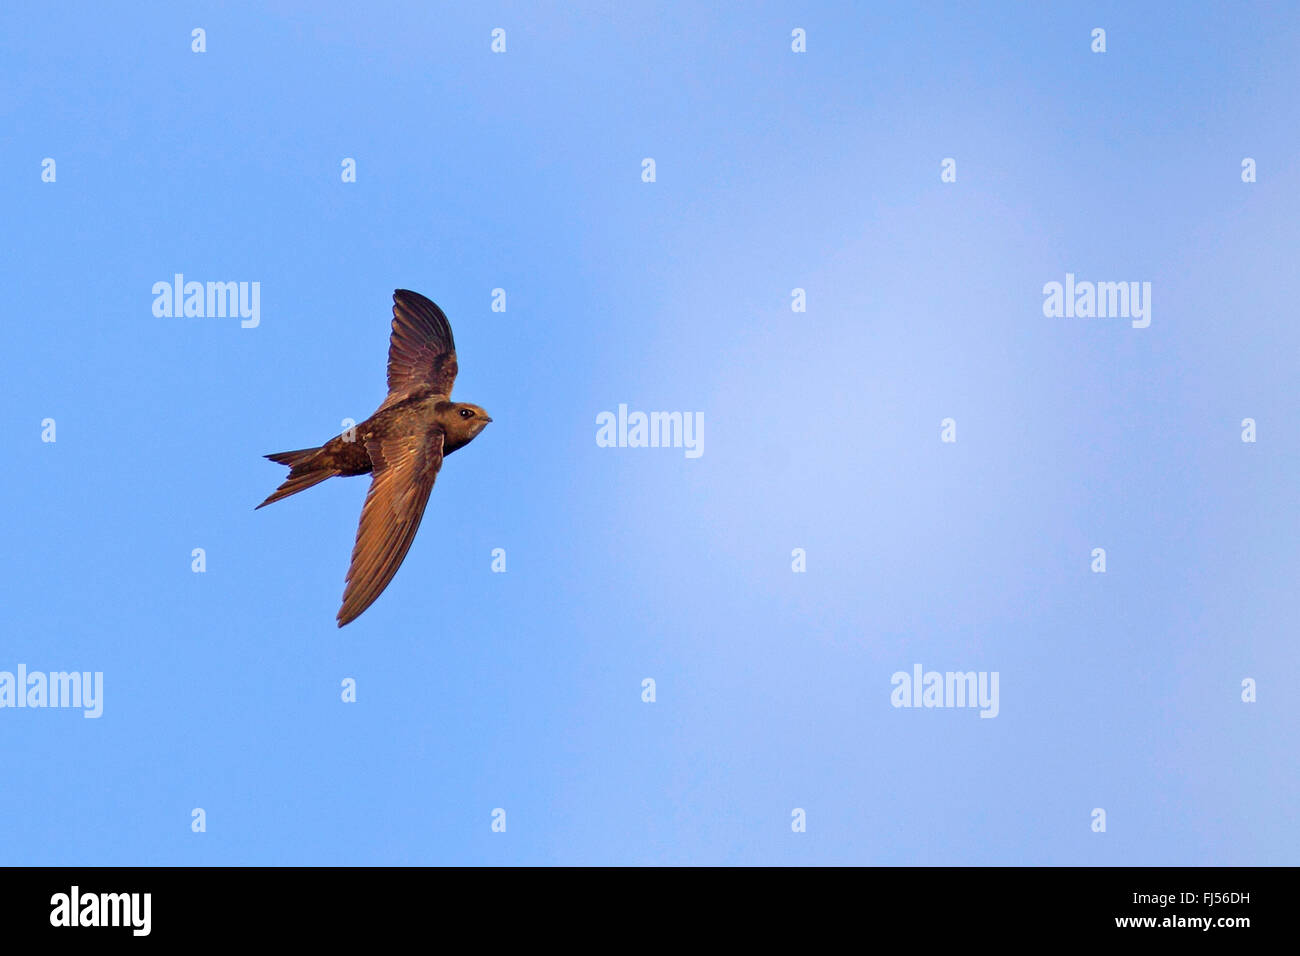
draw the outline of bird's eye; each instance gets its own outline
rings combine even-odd
[[[467,419],[473,416],[473,412],[468,409],[461,409],[459,413],[462,418]]]

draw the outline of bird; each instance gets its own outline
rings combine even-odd
[[[493,419],[479,405],[451,401],[450,397],[458,366],[451,326],[442,310],[425,295],[399,288],[393,292],[393,314],[387,370],[388,393],[374,415],[318,447],[263,456],[290,469],[288,477],[254,511],[336,476],[373,475],[363,507],[336,624],[341,628],[356,619],[382,594],[402,563],[416,534],[444,457],[472,442]]]

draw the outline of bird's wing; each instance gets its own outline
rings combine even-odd
[[[406,395],[414,386],[432,385],[438,393],[450,396],[458,368],[452,331],[445,315],[435,303],[415,292],[399,289],[394,292],[393,319],[387,372],[389,395],[384,404],[388,404]]]
[[[372,482],[363,507],[341,607],[337,616],[339,628],[354,620],[376,600],[392,579],[408,551],[418,528],[443,458],[443,434],[440,429],[430,433],[426,427],[413,422],[405,431],[399,431],[366,441],[366,447],[374,466]]]

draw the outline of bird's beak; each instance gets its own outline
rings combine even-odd
[[[487,418],[486,416],[486,422],[490,423],[494,421],[493,420],[489,415]]]

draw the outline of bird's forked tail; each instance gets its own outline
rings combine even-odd
[[[255,510],[299,492],[340,473],[337,469],[329,466],[313,467],[313,461],[322,448],[311,448],[301,450],[270,454],[265,457],[277,463],[289,466],[291,470],[285,481],[265,500],[255,508]]]

